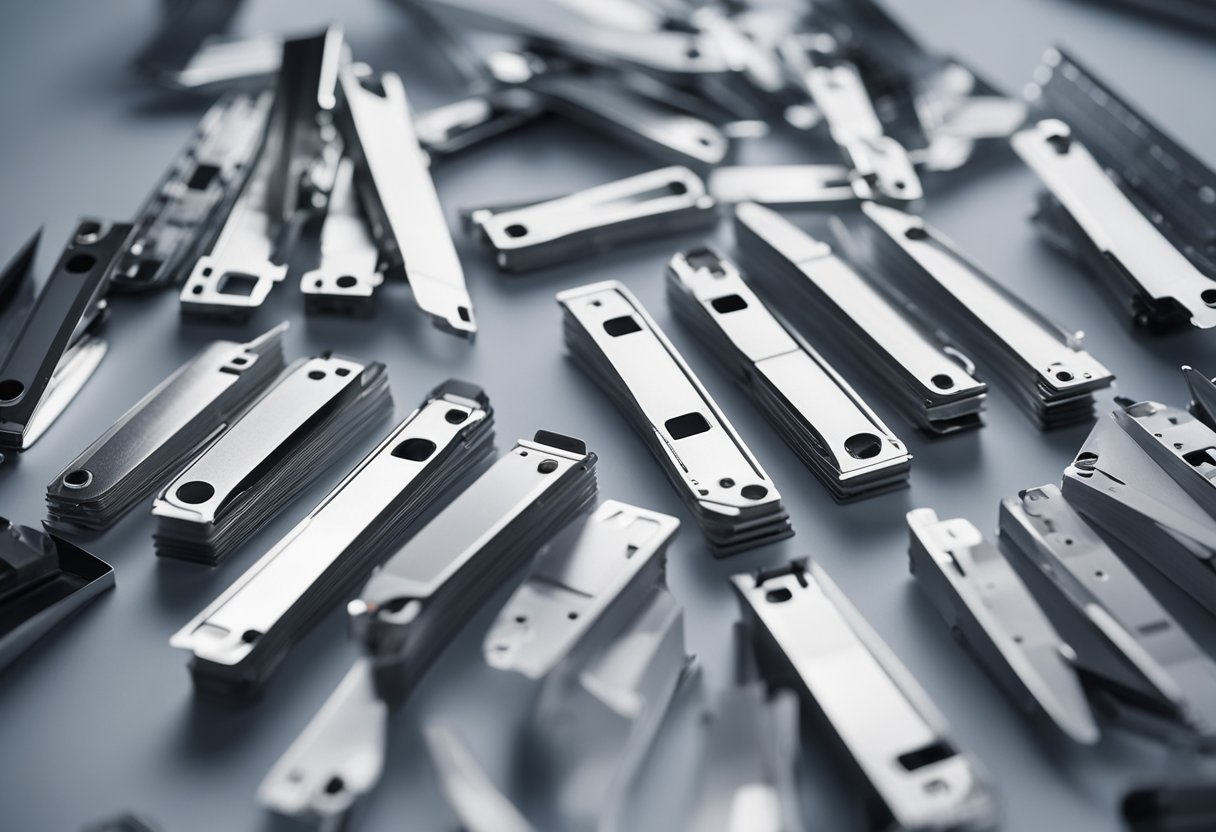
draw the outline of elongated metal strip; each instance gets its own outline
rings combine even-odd
[[[566,75],[562,73],[547,72],[539,74],[526,83],[526,88],[539,94],[556,111],[646,152],[660,161],[684,165],[697,170],[706,170],[722,162],[729,151],[729,142],[717,127],[701,119],[680,112],[626,90],[613,78],[594,75]]]
[[[958,749],[944,721],[912,677],[820,567],[797,561],[788,566],[755,574],[734,575],[731,580],[756,640],[762,671],[770,683],[794,687],[806,704],[818,711],[844,746],[850,759],[880,802],[885,823],[904,830],[991,830],[997,823],[995,796],[980,765]]]
[[[1072,136],[1070,128],[1060,120],[1048,119],[1015,135],[1011,142],[1015,150],[1040,178],[1051,194],[1068,213],[1119,280],[1129,279],[1155,305],[1177,305],[1197,328],[1216,327],[1216,280],[1204,274],[1174,246],[1128,198],[1083,144]]]
[[[735,232],[740,254],[752,277],[784,303],[798,299],[791,312],[800,321],[828,324],[835,338],[842,353],[849,344],[859,344],[871,358],[861,364],[872,376],[890,388],[897,378],[901,386],[892,388],[892,395],[908,416],[925,429],[938,433],[978,426],[987,386],[973,378],[943,347],[911,323],[872,285],[834,253],[829,245],[810,236],[770,209],[746,202],[735,208]],[[817,303],[813,309],[806,305],[806,299]],[[794,299],[787,287],[797,289]]]
[[[283,368],[282,335],[288,326],[284,323],[246,344],[217,341],[153,389],[75,459],[46,487],[51,521],[104,529],[163,482],[164,478],[227,425]]]
[[[417,305],[439,328],[471,339],[477,331],[472,304],[465,286],[464,274],[423,152],[411,122],[409,104],[401,79],[393,73],[374,75],[364,67],[349,66],[339,71],[340,105],[337,113],[346,130],[347,148],[358,165],[357,180],[363,196],[363,203],[380,238],[381,251],[391,264],[404,267]]]
[[[1060,117],[1107,171],[1113,171],[1120,186],[1172,243],[1207,275],[1216,277],[1216,172],[1142,115],[1070,55],[1057,48],[1048,49],[1026,95],[1039,106]],[[1209,17],[1216,21],[1216,12],[1208,11]]]
[[[906,292],[950,322],[975,354],[987,354],[995,370],[1006,378],[1018,395],[1018,400],[1038,414],[1042,422],[1092,417],[1092,402],[1086,396],[1113,383],[1114,375],[1081,347],[1081,334],[1069,332],[1014,295],[967,260],[950,241],[918,217],[884,206],[868,203],[861,208],[878,232],[879,259],[907,277]]]
[[[697,83],[706,77],[726,73],[729,69],[715,42],[702,33],[665,29],[627,30],[607,25],[589,15],[552,2],[508,10],[492,0],[404,0],[412,5],[419,5],[436,11],[457,13],[481,26],[516,35],[547,45],[576,59],[600,65],[636,70],[679,84]]]
[[[1207,747],[1216,742],[1216,665],[1075,511],[1057,487],[1049,485],[1023,491],[1018,500],[1006,499],[1001,502],[1000,533],[1013,546],[1009,549],[1031,567],[1042,590],[1036,595],[1054,611],[1057,622],[1069,621],[1064,633],[1076,651],[1079,668],[1131,708],[1178,721]]]
[[[104,342],[89,337],[104,318],[108,268],[132,228],[127,224],[115,224],[104,227],[96,221],[84,220],[78,225],[9,348],[0,365],[0,451],[26,449],[62,411],[93,372],[105,350]]]
[[[634,421],[680,494],[694,509],[702,529],[722,555],[790,534],[788,518],[771,480],[692,371],[635,297],[619,282],[609,281],[563,291],[556,296],[566,318],[566,342],[569,349],[625,408],[633,407],[641,421]],[[759,537],[747,538],[748,526]]]
[[[269,93],[254,97],[235,93],[221,99],[206,112],[192,136],[139,211],[129,240],[112,267],[111,284],[115,291],[134,293],[179,284],[211,241],[223,216],[230,210],[251,173],[264,131],[271,102]]]
[[[171,646],[192,651],[196,659],[218,665],[237,666],[250,656],[259,640],[276,630],[297,605],[358,543],[393,521],[392,514],[406,508],[416,516],[422,505],[403,506],[403,499],[417,483],[440,478],[446,463],[452,463],[452,452],[471,439],[490,417],[489,405],[460,394],[472,392],[467,385],[452,385],[451,393],[439,388],[331,491],[312,512],[214,601],[170,639]],[[374,564],[375,559],[353,572],[356,581]]]
[[[383,280],[379,267],[379,251],[354,189],[354,163],[348,157],[339,164],[321,232],[319,265],[301,276],[300,285],[307,313],[334,313],[369,316],[374,313],[373,294]]]
[[[904,445],[854,391],[819,355],[795,338],[756,296],[733,263],[707,248],[673,256],[667,272],[672,309],[709,342],[717,354],[729,358],[732,374],[738,377],[784,438],[838,498],[888,489],[906,482],[911,457]],[[781,415],[775,410],[771,401],[774,394],[781,403]],[[788,428],[789,419],[799,426],[794,431]]]
[[[526,90],[509,88],[484,95],[476,95],[419,113],[414,119],[414,128],[421,146],[432,159],[452,155],[482,143],[538,119],[546,111],[538,97]]]
[[[471,214],[475,226],[494,252],[499,267],[511,271],[521,271],[599,252],[624,242],[641,240],[676,231],[712,225],[716,220],[713,201],[700,178],[685,167],[669,167],[611,182],[556,199],[506,210],[482,209]]]
[[[815,164],[791,164],[787,165],[756,165],[720,166],[709,172],[708,189],[712,197],[720,203],[732,204],[746,202],[790,208],[814,208],[855,203],[859,200],[849,183],[849,170],[839,165]]]
[[[1099,731],[1073,665],[1076,654],[1055,630],[1047,616],[1001,552],[966,519],[939,520],[933,509],[921,508],[908,512],[910,570],[954,634],[962,638],[980,662],[1024,711],[1043,713],[1061,732],[1078,743],[1093,744],[1099,739]]]
[[[538,556],[530,576],[506,603],[485,638],[483,652],[489,666],[539,680],[567,658],[593,629],[619,629],[625,618],[636,612],[641,594],[661,580],[665,564],[664,551],[680,525],[676,518],[608,499],[585,522],[572,527]]]

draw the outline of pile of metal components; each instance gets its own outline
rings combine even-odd
[[[936,438],[982,427],[990,378],[1043,430],[1089,422],[1114,377],[1070,331],[1019,297],[913,212],[944,182],[1015,151],[1045,184],[1033,222],[1050,244],[1080,262],[1143,327],[1216,327],[1216,175],[1058,49],[1036,73],[1027,103],[1003,94],[964,64],[924,48],[873,0],[790,5],[397,0],[468,82],[468,98],[413,113],[400,77],[357,63],[337,26],[303,38],[225,36],[240,0],[176,0],[137,63],[144,74],[173,89],[220,95],[130,223],[81,220],[36,299],[29,280],[37,234],[0,274],[0,453],[26,451],[70,403],[107,353],[102,327],[118,295],[177,290],[182,314],[242,324],[294,273],[307,315],[372,316],[390,279],[408,283],[415,305],[442,330],[472,340],[478,323],[430,168],[549,113],[584,124],[654,160],[657,168],[569,195],[463,211],[464,229],[509,274],[578,261],[661,236],[733,225],[736,261],[709,243],[673,253],[664,273],[669,309],[837,502],[858,501],[908,486],[910,450],[849,381],[865,379],[906,427]],[[272,811],[332,828],[381,780],[395,716],[469,618],[515,575],[526,574],[483,638],[486,667],[525,678],[535,697],[515,750],[528,764],[516,783],[498,784],[454,726],[423,728],[443,794],[466,830],[617,829],[674,700],[699,695],[707,717],[695,828],[801,830],[802,717],[827,741],[814,747],[857,784],[870,828],[980,832],[998,826],[997,789],[914,679],[819,564],[803,560],[731,577],[744,620],[735,630],[740,671],[728,690],[709,698],[685,642],[682,608],[665,586],[665,559],[678,519],[597,495],[596,456],[581,440],[543,430],[494,459],[494,409],[481,386],[452,378],[436,386],[294,528],[176,633],[199,694],[233,706],[256,697],[324,615],[348,601],[352,670],[263,781],[258,800]],[[1216,383],[1186,367],[1190,408],[1123,400],[1096,424],[1061,480],[1002,501],[995,544],[970,523],[918,508],[907,515],[912,573],[954,633],[1019,706],[1073,742],[1092,746],[1110,724],[1158,738],[1205,766],[1216,745],[1216,665],[1122,560],[1143,559],[1216,614]],[[216,567],[379,431],[394,409],[384,363],[326,353],[285,363],[282,324],[255,338],[215,341],[137,402],[47,485],[47,533],[0,519],[0,667],[114,582],[112,570],[63,535],[105,531],[142,505],[152,509],[156,555]],[[610,280],[558,292],[564,346],[649,448],[715,557],[734,555],[795,534],[777,487],[686,360],[628,287]],[[1128,795],[1128,818],[1213,819],[1212,782],[1195,783],[1164,781]],[[732,165],[736,147],[771,130],[795,131],[830,154],[830,164]],[[832,212],[812,233],[777,212],[792,208]],[[481,50],[481,31],[500,35],[495,51]],[[108,828],[145,828],[137,818],[116,818]]]

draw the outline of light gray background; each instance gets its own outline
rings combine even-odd
[[[241,329],[179,323],[175,296],[116,301],[111,324],[112,351],[75,403],[32,451],[0,470],[0,513],[22,523],[38,523],[46,481],[134,401],[213,337],[250,337],[283,317],[294,321],[286,340],[290,358],[327,348],[389,364],[399,415],[409,411],[432,385],[453,374],[485,385],[497,411],[500,449],[541,427],[581,436],[600,454],[601,493],[687,517],[654,461],[601,393],[563,355],[554,291],[581,283],[618,277],[640,296],[696,369],[781,489],[798,532],[792,541],[714,562],[690,524],[670,551],[669,584],[686,608],[687,641],[714,687],[728,679],[728,636],[737,612],[725,579],[731,573],[809,554],[823,563],[951,719],[959,740],[989,767],[1003,795],[1006,829],[1112,830],[1121,787],[1160,771],[1162,756],[1151,745],[1115,734],[1088,752],[1038,737],[954,642],[908,577],[903,512],[919,504],[993,528],[998,498],[1057,478],[1088,430],[1085,426],[1042,436],[997,388],[982,432],[927,443],[871,395],[870,399],[916,453],[912,490],[846,507],[837,506],[687,334],[670,320],[662,294],[661,269],[670,252],[699,238],[670,239],[522,279],[497,275],[488,256],[457,234],[482,332],[474,348],[434,330],[418,315],[403,287],[388,287],[373,325],[303,319],[294,277],[278,289],[254,322]],[[194,701],[184,655],[168,648],[167,638],[288,529],[357,458],[355,454],[220,569],[204,570],[155,560],[148,512],[140,509],[90,547],[115,566],[118,586],[0,676],[0,830],[58,832],[125,807],[141,811],[177,832],[276,828],[253,802],[257,784],[340,679],[352,656],[340,611],[330,615],[288,660],[259,705],[235,711]],[[151,91],[128,75],[126,63],[153,26],[151,0],[8,4],[0,37],[3,125],[0,129],[0,254],[7,256],[37,224],[48,223],[38,269],[44,275],[77,214],[128,217],[190,131],[204,104]],[[1046,46],[1060,41],[1208,162],[1216,164],[1216,109],[1211,107],[1216,41],[1094,4],[1057,0],[986,2],[921,1],[892,4],[929,43],[968,59],[1007,89],[1021,89]],[[1124,395],[1183,403],[1185,395],[1176,367],[1185,361],[1216,372],[1212,335],[1195,332],[1155,340],[1138,334],[1083,277],[1038,244],[1026,219],[1036,184],[1031,174],[1012,161],[930,197],[927,217],[1041,309],[1088,333],[1089,349],[1117,372]],[[423,716],[455,723],[501,782],[511,764],[506,741],[529,689],[484,668],[477,649],[493,610],[474,620],[398,721],[385,780],[361,819],[361,830],[452,829],[456,823],[439,799],[415,726]],[[578,189],[656,166],[590,132],[553,120],[436,167],[437,184],[454,226],[457,209]],[[240,24],[245,31],[299,31],[340,13],[359,58],[402,73],[418,109],[444,103],[460,92],[450,71],[389,3],[256,0]],[[695,766],[693,709],[684,701],[660,743],[634,828],[672,828]],[[743,148],[744,162],[824,159],[787,142]],[[1216,630],[1171,590],[1168,595],[1210,649]],[[814,828],[841,828],[823,817]]]

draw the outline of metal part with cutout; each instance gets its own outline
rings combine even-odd
[[[936,334],[903,315],[889,299],[834,252],[828,244],[815,239],[772,210],[746,202],[735,207],[735,230],[738,253],[752,281],[780,308],[791,310],[791,319],[805,331],[817,333],[816,345],[830,349],[829,355],[844,358],[874,381],[909,422],[930,434],[946,434],[982,425],[980,414],[985,404],[987,386],[974,378],[971,362]]]
[[[348,158],[340,161],[320,237],[320,261],[316,268],[304,273],[300,284],[306,314],[343,314],[369,318],[375,311],[374,292],[383,281],[379,251],[354,189],[354,163]]]
[[[347,66],[339,71],[339,121],[345,136],[347,150],[356,163],[355,181],[376,234],[382,256],[391,269],[404,269],[418,307],[442,330],[471,339],[477,330],[463,272],[428,166],[428,162],[411,121],[409,105],[401,79],[393,73],[374,74],[365,66]]]
[[[796,560],[786,566],[731,578],[755,644],[761,672],[771,686],[793,688],[806,706],[817,713],[870,797],[873,827],[916,831],[988,832],[999,825],[994,789],[978,763],[958,748],[944,720],[908,671],[819,566]]]
[[[391,416],[392,404],[385,367],[377,362],[366,364],[326,354],[294,364],[235,422],[223,432],[162,490],[152,506],[157,528],[153,538],[158,556],[215,565],[283,509],[343,455],[356,447],[377,424]]]
[[[1101,163],[1063,121],[1045,119],[1013,136],[1013,148],[1044,182],[1048,192],[1041,196],[1034,221],[1051,244],[1076,258],[1102,282],[1106,283],[1139,325],[1160,329],[1171,328],[1188,322],[1200,329],[1216,328],[1216,274],[1205,273],[1181,251],[1107,173]]]
[[[692,371],[633,294],[619,282],[609,281],[563,291],[556,296],[564,317],[564,338],[568,350],[618,407],[650,449],[714,549],[715,556],[727,556],[793,535],[788,515],[771,480]]]
[[[485,208],[467,212],[472,231],[492,249],[499,269],[519,272],[564,262],[613,249],[622,244],[641,241],[668,234],[712,226],[717,220],[714,203],[699,176],[684,167],[667,167],[612,182],[554,199],[505,209]]]
[[[908,512],[910,571],[954,635],[1024,712],[1039,716],[1072,741],[1090,746],[1099,740],[1099,730],[1074,666],[1076,657],[1000,550],[971,523],[963,518],[940,520],[932,509],[920,508]]]
[[[1130,727],[1156,735],[1171,743],[1188,742],[1209,750],[1216,742],[1216,662],[1204,652],[1085,521],[1056,486],[1048,485],[1023,491],[1018,499],[1003,499],[1000,512],[1000,535],[1008,553],[1032,586],[1032,590],[1075,651],[1078,669],[1090,690],[1109,706],[1108,710]]]
[[[282,336],[288,326],[285,322],[246,344],[217,340],[155,387],[71,462],[47,485],[48,523],[53,526],[75,527],[97,531],[107,529],[138,503],[150,495],[243,411],[283,369]]]
[[[68,406],[104,357],[108,345],[97,334],[107,315],[106,293],[110,263],[120,250],[132,227],[127,224],[108,224],[88,219],[80,221],[32,307],[24,314],[18,330],[0,364],[0,454],[28,449]]]
[[[534,561],[530,575],[505,604],[485,638],[483,652],[488,665],[500,670],[515,672],[532,679],[543,679],[593,639],[595,633],[618,633],[635,614],[652,587],[662,583],[665,567],[665,551],[680,525],[676,518],[609,499],[600,505],[585,521],[574,523],[543,548]]]
[[[871,496],[907,486],[911,457],[906,447],[838,374],[818,354],[790,332],[753,292],[734,264],[711,249],[699,248],[675,255],[667,266],[668,303],[676,318],[693,330],[719,361],[742,386],[784,440],[838,501]]]
[[[192,651],[191,670],[197,689],[227,698],[250,698],[259,693],[298,640],[331,608],[351,594],[388,553],[399,547],[412,530],[475,471],[487,465],[493,446],[492,412],[486,394],[477,386],[451,379],[437,388],[324,498],[312,512],[209,605],[170,639],[171,646]]]
[[[185,147],[179,153],[138,212],[132,234],[112,266],[111,287],[116,292],[140,292],[178,285],[209,245],[252,172],[266,126],[271,100],[269,93],[253,96],[237,93],[223,97],[205,113]]]
[[[1098,421],[1064,474],[1061,488],[1071,504],[1090,520],[1193,597],[1200,604],[1216,614],[1216,521],[1194,497],[1155,461],[1126,429],[1137,427],[1113,414]]]

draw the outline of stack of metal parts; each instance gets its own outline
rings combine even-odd
[[[1076,259],[1108,288],[1139,325],[1160,329],[1190,324],[1200,328],[1216,327],[1216,215],[1212,210],[1212,195],[1216,188],[1216,173],[1142,116],[1069,56],[1054,48],[1047,52],[1027,95],[1048,117],[1013,137],[1013,147],[1048,188],[1040,197],[1034,221],[1048,243]]]
[[[493,419],[488,397],[479,387],[451,379],[437,388],[321,501],[319,505],[263,557],[170,640],[171,646],[192,651],[191,670],[198,690],[244,699],[257,694],[297,641],[334,605],[350,595],[387,553],[400,546],[404,538],[447,495],[466,483],[471,473],[487,465],[493,450]]]
[[[17,526],[0,516],[0,669],[6,666],[65,619],[105,590],[114,586],[113,570],[110,565],[64,539],[27,526]]]
[[[918,217],[872,202],[861,207],[871,223],[873,252],[881,273],[896,283],[900,293],[913,298],[962,341],[985,369],[989,369],[1006,384],[1015,401],[1045,430],[1094,419],[1094,393],[1113,384],[1114,375],[1081,348],[1081,333],[1069,332],[1034,309],[968,261],[950,241]]]
[[[1160,738],[1174,745],[1209,751],[1216,749],[1216,662],[1189,635],[1082,518],[1072,502],[1053,485],[1026,490],[1018,498],[1001,501],[1000,534],[1006,552],[1075,653],[1076,666],[1089,691],[1113,717],[1129,727]]]
[[[1098,742],[1099,731],[1074,667],[1077,655],[1063,639],[1001,551],[965,518],[940,520],[932,509],[920,508],[908,513],[910,571],[956,638],[962,642],[1023,711],[1041,718],[1075,742],[1089,745]]]
[[[244,322],[263,304],[289,267],[317,251],[301,282],[309,312],[370,314],[372,293],[387,275],[403,275],[410,284],[415,302],[442,329],[471,339],[477,330],[463,275],[399,77],[353,63],[341,30],[333,26],[317,34],[274,43],[274,89],[255,96],[236,92],[213,107],[138,214],[137,226],[114,268],[114,281],[125,290],[181,285],[182,313]],[[259,57],[253,86],[267,84]]]
[[[257,97],[236,92],[220,99],[204,115],[192,135],[136,215],[130,237],[111,267],[111,286],[115,292],[140,292],[181,284],[200,256],[212,245],[221,218],[228,214],[252,171],[272,101],[269,93]]]
[[[636,298],[620,282],[610,281],[563,291],[556,296],[563,311],[565,344],[573,357],[616,404],[650,448],[718,556],[729,555],[792,535],[787,513],[772,482],[690,368]]]
[[[0,462],[6,452],[20,452],[33,444],[69,404],[91,376],[107,351],[107,343],[97,336],[109,312],[105,298],[110,263],[116,257],[131,228],[125,224],[106,225],[94,220],[80,221],[33,305],[21,314],[21,323],[0,362]],[[35,240],[29,241],[6,270],[6,282],[22,279],[32,257]]]
[[[390,557],[348,606],[354,634],[364,653],[316,716],[268,774],[258,795],[266,807],[286,816],[336,824],[361,796],[375,787],[384,765],[389,716],[403,701],[473,613],[554,534],[585,510],[596,494],[595,457],[580,440],[540,430],[532,441],[522,440]]]
[[[391,416],[392,402],[384,365],[377,362],[365,364],[326,354],[295,363],[234,423],[161,491],[152,508],[158,524],[154,539],[158,556],[215,565],[278,513],[343,455],[354,449],[379,422]]]
[[[978,764],[958,748],[946,723],[906,669],[819,566],[796,560],[787,566],[731,578],[756,649],[762,675],[771,686],[792,688],[823,729],[825,745],[840,749],[842,762],[855,777],[868,808],[868,825],[873,828],[969,830],[979,832],[997,828],[998,812],[992,785]]]
[[[1216,467],[1212,449],[1216,447],[1216,430],[1179,408],[1153,402],[1120,402],[1122,406],[1105,419],[1100,419],[1063,475],[1062,489],[1071,504],[1097,526],[1162,573],[1210,611],[1216,612],[1216,486],[1211,477]],[[1192,372],[1193,385],[1211,383]]]
[[[866,279],[832,252],[831,247],[803,232],[781,216],[762,206],[746,203],[735,208],[735,235],[740,257],[753,282],[809,334],[816,344],[849,361],[886,393],[891,404],[914,425],[933,435],[980,427],[987,387],[972,376],[972,363],[930,331],[908,319]]]
[[[684,645],[682,610],[664,586],[665,552],[680,523],[674,518],[609,499],[584,521],[573,523],[538,555],[529,576],[504,606],[483,642],[484,659],[493,667],[541,682],[522,737],[520,751],[527,763],[521,802],[541,827],[575,830],[624,829],[623,809],[674,696],[694,667]]]
[[[711,227],[718,221],[714,200],[707,194],[704,182],[692,171],[682,167],[669,167],[630,177],[551,200],[520,206],[475,209],[466,213],[468,226],[494,251],[496,264],[503,270],[517,272],[583,258],[625,244],[681,231]]]
[[[875,495],[906,486],[912,457],[902,443],[854,391],[819,355],[799,340],[758,300],[733,263],[709,249],[702,248],[674,256],[667,269],[668,302],[675,316],[696,333],[719,361],[741,384],[772,425],[838,501]]]
[[[54,526],[72,526],[97,531],[107,529],[159,487],[242,412],[284,368],[282,337],[286,323],[245,344],[217,340],[153,389],[75,459],[47,486],[48,522]]]

